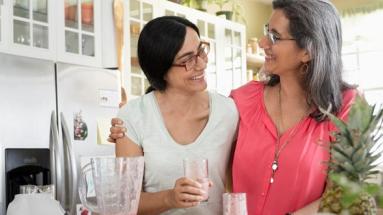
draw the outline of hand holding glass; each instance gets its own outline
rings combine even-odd
[[[183,160],[184,170],[184,176],[191,179],[196,181],[202,185],[202,189],[206,192],[203,196],[203,200],[201,201],[207,201],[209,196],[208,192],[209,190],[208,166],[208,160],[206,159],[185,159]]]

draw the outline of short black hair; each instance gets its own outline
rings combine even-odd
[[[199,37],[199,30],[197,26],[185,18],[174,16],[163,16],[154,19],[148,22],[143,29],[139,37],[138,44],[137,53],[140,66],[149,82],[151,86],[147,89],[146,93],[147,93],[153,90],[157,90],[161,91],[166,90],[167,84],[164,78],[173,63],[174,59],[176,55],[182,47],[185,39],[186,31],[187,26],[194,29]]]

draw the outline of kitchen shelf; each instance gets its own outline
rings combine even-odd
[[[247,66],[250,68],[260,68],[263,64],[265,60],[265,57],[259,54],[254,54],[248,53],[246,54]]]

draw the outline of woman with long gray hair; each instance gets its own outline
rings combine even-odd
[[[269,78],[264,83],[253,81],[231,93],[240,114],[240,123],[232,170],[234,192],[247,192],[249,214],[256,215],[277,215],[293,213],[314,214],[318,208],[320,198],[325,188],[327,174],[325,162],[329,160],[329,150],[322,145],[329,143],[331,132],[335,128],[318,109],[319,107],[327,109],[341,118],[346,118],[357,91],[342,81],[342,63],[341,56],[342,40],[341,23],[336,8],[328,0],[274,0],[273,5],[273,11],[268,23],[264,27],[264,36],[259,43],[266,53],[264,71]]]

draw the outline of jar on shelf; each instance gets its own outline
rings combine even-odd
[[[252,52],[253,54],[257,54],[259,50],[258,41],[259,40],[255,37],[254,37],[250,39],[250,43],[252,47]]]
[[[248,54],[252,54],[253,52],[252,44],[248,43],[247,46],[247,52]]]

